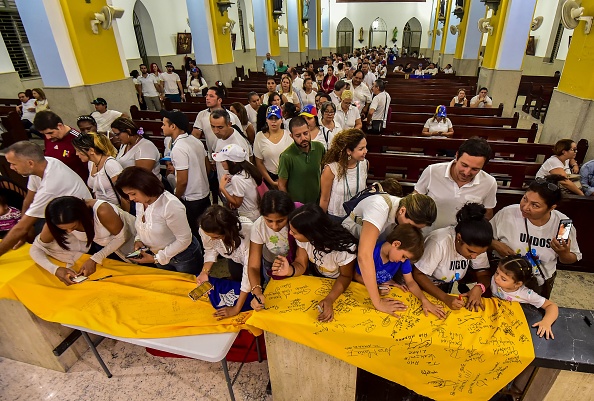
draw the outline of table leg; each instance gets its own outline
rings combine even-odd
[[[88,335],[85,331],[81,331],[83,337],[89,346],[94,355],[102,368],[106,374],[109,379],[113,376],[105,364],[98,352],[95,345]]]
[[[235,401],[235,399],[231,381],[228,369],[227,361],[225,357],[221,362],[222,362],[223,371],[224,373],[227,384],[231,399],[231,401]]]
[[[259,336],[254,338],[256,338],[256,346],[258,358],[258,362],[260,363],[262,362],[262,358],[260,346],[259,341]]]

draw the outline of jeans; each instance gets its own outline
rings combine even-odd
[[[240,282],[242,281],[243,273],[243,265],[234,261],[230,259],[227,259],[228,267],[230,274],[231,280]]]
[[[208,175],[208,177],[209,187],[212,195],[213,203],[218,203],[219,197],[219,181],[216,169],[215,167]]]
[[[190,201],[182,200],[182,202],[186,208],[186,213],[187,219],[193,235],[198,238],[199,236],[198,230],[199,228],[198,219],[211,204],[209,195],[204,198],[199,200]]]
[[[178,92],[178,94],[165,94],[165,97],[171,100],[171,102],[181,102],[181,96]]]
[[[170,259],[169,265],[161,265],[156,262],[156,267],[158,268],[197,275],[202,271],[204,260],[202,249],[197,239],[193,235],[191,244],[186,249]]]

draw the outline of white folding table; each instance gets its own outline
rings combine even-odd
[[[112,339],[179,355],[209,362],[221,362],[230,395],[232,401],[235,401],[234,393],[232,387],[239,374],[243,366],[243,362],[232,381],[230,377],[227,363],[226,356],[232,345],[239,333],[237,332],[198,335],[161,338],[123,338],[77,326],[64,324],[62,325],[74,329],[79,330],[104,371],[109,378],[113,376],[97,351],[96,346],[90,338],[89,333]],[[260,355],[257,338],[256,343],[258,351],[258,355]]]

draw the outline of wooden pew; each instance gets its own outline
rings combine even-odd
[[[480,116],[454,115],[452,114],[448,116],[452,123],[455,131],[457,126],[461,125],[465,125],[487,127],[501,127],[508,126],[512,128],[517,128],[517,124],[519,119],[519,114],[517,111],[512,118]],[[422,123],[424,124],[428,119],[433,117],[433,114],[415,113],[410,113],[392,112],[391,117],[392,122]]]
[[[15,111],[11,111],[5,116],[0,117],[0,119],[7,132],[2,133],[2,148],[5,148],[17,142],[24,140],[29,140],[29,137],[21,122],[20,115]]]
[[[13,110],[14,110],[14,106],[20,105],[21,103],[21,102],[17,97],[16,99],[10,98],[0,98],[0,105],[7,106],[13,106]]]
[[[560,76],[534,76],[522,75],[516,96],[514,107],[516,107],[517,99],[520,96],[528,96],[533,87],[533,84],[539,84],[545,87],[549,87],[553,88],[557,86],[560,78]]]
[[[498,140],[512,142],[516,142],[520,139],[526,139],[528,143],[534,143],[538,128],[538,126],[535,122],[530,129],[484,127],[466,126],[460,125],[454,127],[454,138],[462,138],[467,139],[474,136],[478,136],[490,140]],[[411,136],[420,136],[424,124],[416,123],[389,122],[383,133],[390,135]]]
[[[136,105],[130,106],[130,115],[133,120],[143,120],[162,121],[163,117],[161,116],[160,112],[156,111],[140,110]],[[184,112],[188,117],[190,124],[193,124],[196,119],[198,112],[193,111],[191,112]]]
[[[369,152],[378,153],[384,153],[391,150],[422,154],[429,156],[436,156],[444,150],[456,151],[466,139],[448,138],[411,137],[403,136],[373,135],[367,135],[367,148]],[[542,144],[498,141],[488,141],[493,153],[492,157],[510,160],[535,162],[539,157],[544,160],[552,155],[552,145],[548,144]]]
[[[447,106],[446,104],[448,116],[455,115],[493,116],[501,117],[503,112],[503,105],[501,102],[498,108],[481,108],[459,107],[450,107],[448,102]],[[416,105],[392,104],[391,106],[393,112],[409,113],[428,113],[432,115],[435,114],[436,106],[430,105]]]

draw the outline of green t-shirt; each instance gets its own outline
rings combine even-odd
[[[288,192],[294,202],[309,203],[317,203],[320,195],[321,167],[322,159],[325,153],[325,149],[322,143],[315,141],[310,141],[310,151],[307,153],[303,152],[293,143],[284,151],[280,154],[278,173],[279,177],[288,180],[287,187]]]
[[[277,72],[279,73],[283,73],[287,72],[288,68],[288,66],[284,65],[281,67],[282,66],[277,67]]]

